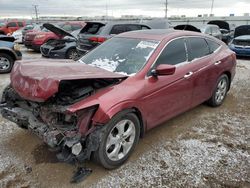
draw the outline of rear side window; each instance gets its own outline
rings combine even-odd
[[[194,59],[199,58],[200,58],[209,54],[210,54],[210,51],[206,41],[204,40],[206,39],[195,37],[191,38],[187,38],[188,54],[188,60],[191,61]]]
[[[207,39],[206,40],[210,50],[210,53],[212,53],[217,50],[220,46],[219,44],[211,40]]]
[[[111,34],[119,34],[125,32],[126,32],[126,25],[114,25],[111,30],[110,33]]]
[[[23,27],[24,26],[22,22],[18,22],[18,26],[21,27]]]
[[[62,26],[62,30],[63,29],[66,31],[72,31],[72,28],[70,24],[66,24]]]
[[[11,22],[7,24],[7,27],[17,27],[17,24],[15,22]]]
[[[87,24],[81,31],[82,34],[98,34],[103,26],[104,26],[104,24],[98,23],[87,23]]]
[[[184,62],[188,61],[187,60],[186,52],[185,43],[184,39],[176,39],[168,44],[162,52],[160,56],[159,57],[156,62],[156,66],[160,64],[166,64],[175,65]]]
[[[80,25],[72,25],[72,29],[73,31],[76,30],[81,29],[83,27]]]

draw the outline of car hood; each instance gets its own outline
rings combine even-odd
[[[244,25],[240,26],[236,28],[235,27],[234,38],[235,38],[239,36],[248,35],[250,35],[250,25]]]
[[[199,29],[192,25],[178,25],[173,28],[176,30],[185,30],[197,32],[201,32],[200,29]]]
[[[220,20],[211,20],[213,21],[209,21],[208,24],[210,24],[217,25],[220,29],[224,29],[230,31],[230,27],[228,22]]]
[[[0,41],[13,42],[15,41],[15,38],[13,36],[1,35],[0,36]]]
[[[58,36],[64,38],[62,37],[69,36],[75,38],[73,35],[66,31],[54,25],[49,23],[45,23],[44,25],[43,23],[43,27],[54,33]]]
[[[72,80],[97,79],[120,79],[128,77],[120,74],[107,71],[106,70],[94,67],[88,65],[67,60],[37,60],[36,62],[32,62],[32,60],[28,61],[22,61],[16,62],[13,69],[11,73],[11,85],[20,96],[27,100],[39,102],[44,102],[58,92],[60,81]]]

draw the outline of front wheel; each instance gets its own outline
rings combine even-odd
[[[220,76],[217,82],[216,88],[215,89],[211,98],[207,101],[210,106],[215,107],[220,106],[223,102],[227,94],[229,86],[230,82],[229,84],[229,79],[227,75],[225,74],[224,74]]]
[[[14,59],[9,55],[4,53],[0,53],[0,73],[8,73],[10,72],[12,68],[14,63]]]
[[[78,60],[78,54],[75,48],[71,48],[71,50],[70,48],[66,54],[66,58],[68,59],[71,59],[75,61]]]
[[[104,133],[102,137],[102,140],[97,151],[94,154],[94,159],[104,167],[108,169],[112,169],[117,167],[123,164],[128,158],[134,149],[139,139],[140,131],[140,124],[139,120],[135,114],[131,113],[124,114],[119,114],[112,118],[110,122],[109,122],[104,129]]]

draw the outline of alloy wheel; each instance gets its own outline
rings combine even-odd
[[[227,89],[227,80],[224,78],[220,80],[217,86],[217,91],[216,89],[215,98],[217,104],[218,102],[218,104],[222,102],[224,99],[226,95]]]
[[[116,161],[120,160],[126,156],[129,152],[133,145],[135,140],[135,136],[136,132],[134,123],[130,120],[126,119],[118,122],[113,128],[109,134],[107,138],[106,145],[106,154],[108,158],[112,161]]]
[[[9,68],[11,65],[10,61],[6,58],[4,57],[0,57],[0,70],[4,71],[9,69]]]

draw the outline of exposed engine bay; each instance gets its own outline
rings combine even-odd
[[[59,92],[44,102],[37,102],[23,99],[10,85],[4,91],[1,103],[1,112],[2,116],[11,121],[16,123],[20,127],[27,129],[39,136],[42,140],[54,150],[59,152],[57,156],[60,161],[69,162],[79,161],[81,162],[90,158],[91,152],[96,150],[98,147],[100,131],[100,126],[92,126],[91,119],[99,106],[94,106],[73,114],[69,114],[67,111],[67,107],[94,94],[101,89],[121,81],[121,79],[93,79],[87,80],[81,80],[61,81],[59,85]]]
[[[46,43],[46,45],[48,45],[55,48],[56,47],[64,47],[65,45],[65,43],[71,42],[75,42],[76,40],[72,38],[68,38],[70,37],[67,38],[54,40],[51,40]]]

